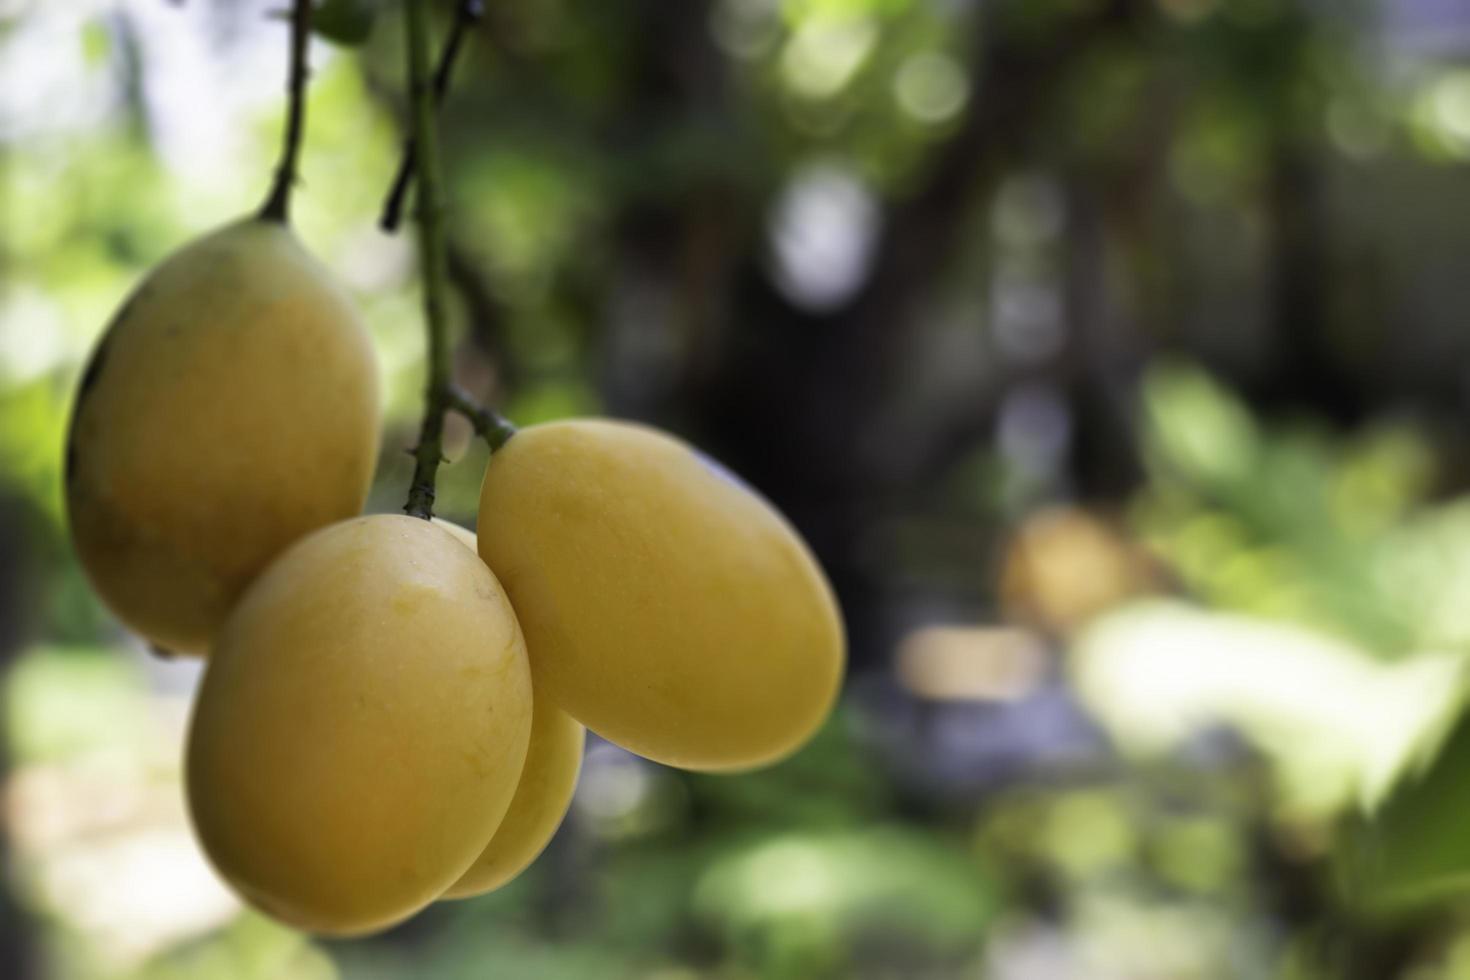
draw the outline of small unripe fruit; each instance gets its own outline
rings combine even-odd
[[[168,258],[140,284],[101,338],[81,382],[67,446],[66,501],[77,554],[94,587],[120,620],[155,644],[173,652],[203,653],[239,593],[285,546],[317,528],[359,513],[371,480],[379,439],[378,375],[370,341],[347,295],[283,224],[255,219],[237,222],[194,242]]]
[[[196,831],[216,869],[251,903],[287,923],[315,932],[342,935],[368,933],[402,920],[444,893],[482,853],[510,805],[525,761],[533,711],[525,645],[505,595],[484,563],[441,528],[411,517],[379,515],[354,519],[320,530],[293,545],[249,588],[223,628],[206,670],[190,729],[186,771],[189,802]]]
[[[827,717],[839,688],[845,656],[842,624],[830,589],[816,562],[791,527],[767,502],[676,439],[642,426],[598,420],[574,420],[524,428],[490,458],[481,492],[479,552],[505,586],[525,634],[536,688],[600,736],[658,762],[690,769],[729,770],[770,763],[798,748]]]

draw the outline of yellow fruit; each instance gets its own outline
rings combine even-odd
[[[352,519],[316,532],[289,548],[248,590],[223,627],[205,673],[190,729],[186,771],[190,809],[198,836],[216,868],[250,903],[295,926],[320,933],[352,935],[383,928],[411,915],[454,884],[482,852],[509,807],[526,757],[532,714],[530,678],[524,643],[505,595],[485,565],[444,530],[417,519],[392,514]]]
[[[530,741],[525,764],[509,809],[488,845],[465,874],[445,892],[444,898],[464,898],[482,894],[506,885],[528,867],[541,854],[561,824],[570,805],[581,766],[585,736],[584,726],[543,697],[534,698]]]
[[[526,760],[513,800],[494,836],[474,864],[446,893],[444,898],[463,898],[483,894],[507,884],[528,867],[546,847],[560,825],[571,802],[581,765],[585,736],[584,727],[544,697],[533,698],[532,728]],[[443,526],[472,551],[477,547],[474,533],[435,518],[434,522]]]
[[[839,688],[845,656],[841,621],[827,581],[798,536],[769,504],[678,440],[645,427],[608,421],[575,420],[524,428],[490,459],[482,488],[479,518],[479,553],[505,586],[524,632],[537,689],[598,734],[641,755],[669,765],[706,770],[745,768],[774,761],[799,747],[826,718]]]
[[[470,550],[477,553],[477,541],[475,533],[454,523],[438,517],[432,517],[431,523],[446,530],[454,538]]]
[[[120,619],[150,641],[173,652],[203,653],[239,593],[285,546],[314,529],[361,512],[377,455],[379,415],[378,375],[370,341],[349,299],[283,224],[253,219],[232,224],[191,244],[164,261],[136,290],[101,338],[81,383],[67,447],[66,498],[77,553],[95,588]]]

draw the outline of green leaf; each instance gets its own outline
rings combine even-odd
[[[1386,662],[1330,633],[1258,617],[1213,613],[1173,600],[1148,600],[1118,610],[1092,623],[1073,646],[1069,665],[1079,696],[1125,754],[1149,758],[1175,751],[1195,733],[1222,724],[1238,732],[1272,762],[1277,804],[1283,812],[1323,818],[1350,808],[1366,809],[1380,803],[1427,755],[1460,711],[1466,681],[1466,662],[1459,654],[1425,652]]]
[[[314,33],[332,42],[346,46],[357,46],[363,44],[370,36],[377,15],[382,5],[381,0],[324,0],[312,14],[312,29]]]
[[[732,851],[703,870],[694,889],[692,906],[696,916],[737,951],[737,956],[766,977],[810,977],[816,975],[852,975],[842,960],[858,936],[880,937],[899,948],[925,949],[942,958],[969,956],[996,910],[995,883],[987,869],[955,842],[899,826],[878,826],[824,833],[800,832],[762,837]]]
[[[1168,362],[1151,369],[1143,385],[1145,437],[1153,464],[1212,493],[1252,486],[1260,477],[1261,435],[1244,402],[1202,370],[1184,362]]]
[[[1387,914],[1408,913],[1470,892],[1470,714],[1461,716],[1428,766],[1421,773],[1404,781],[1377,815],[1357,830],[1348,853],[1343,882],[1351,900],[1365,911]]]

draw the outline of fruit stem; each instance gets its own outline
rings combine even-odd
[[[484,6],[481,0],[462,0],[457,4],[455,18],[448,38],[440,54],[433,78],[433,90],[435,105],[441,103],[448,89],[452,72],[468,29],[483,17]],[[417,164],[416,140],[411,138],[406,141],[399,167],[379,221],[380,228],[387,233],[396,232],[401,222],[404,202],[414,177]]]
[[[458,386],[451,386],[448,393],[450,400],[449,407],[470,421],[477,435],[485,439],[492,453],[502,448],[517,431],[516,427],[509,421],[494,411],[480,405]]]
[[[428,520],[432,515],[438,466],[443,459],[442,440],[445,414],[451,406],[451,379],[445,299],[447,278],[445,242],[442,224],[443,210],[433,92],[428,72],[429,31],[425,0],[404,0],[406,49],[410,92],[410,108],[419,174],[416,213],[425,323],[427,331],[427,377],[424,415],[418,443],[412,454],[416,464],[404,513]]]
[[[259,213],[259,219],[288,224],[291,192],[297,179],[300,148],[304,132],[305,108],[305,90],[309,72],[307,57],[312,5],[311,0],[294,0],[290,26],[290,63],[287,86],[288,96],[288,113],[281,154],[270,193]]]

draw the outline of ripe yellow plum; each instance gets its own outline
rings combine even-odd
[[[186,767],[188,800],[196,832],[215,867],[252,905],[297,927],[325,934],[354,935],[381,929],[413,914],[457,882],[489,843],[511,803],[525,761],[532,720],[530,674],[523,639],[506,596],[485,564],[445,530],[415,517],[379,515],[346,520],[313,533],[287,549],[247,590],[223,627],[206,669],[189,732]]]
[[[379,428],[379,375],[368,336],[349,298],[284,224],[251,218],[206,235],[166,259],[139,285],[100,339],[81,381],[67,446],[66,500],[77,553],[95,589],[123,622],[155,644],[174,652],[203,653],[240,591],[284,548],[307,532],[361,512],[376,460]]]
[[[478,552],[477,541],[475,533],[453,522],[434,516],[431,521],[434,525],[442,528],[463,545],[473,552]]]
[[[492,891],[512,881],[540,855],[559,827],[570,804],[580,770],[585,739],[585,728],[543,696],[533,696],[532,727],[525,765],[510,806],[494,836],[469,870],[445,893],[444,898],[466,898]],[[472,551],[477,550],[476,536],[467,530],[434,518]]]
[[[770,763],[798,748],[826,718],[839,691],[846,644],[836,603],[821,570],[797,534],[769,503],[678,440],[644,426],[601,420],[568,420],[523,429],[489,460],[482,486],[478,540],[480,554],[505,586],[525,635],[536,689],[602,737],[658,762],[690,769],[732,770]]]
[[[544,697],[533,697],[532,729],[525,764],[510,807],[488,845],[461,878],[445,892],[444,898],[465,898],[487,893],[509,883],[536,860],[559,828],[571,803],[581,766],[585,736],[585,727]]]

